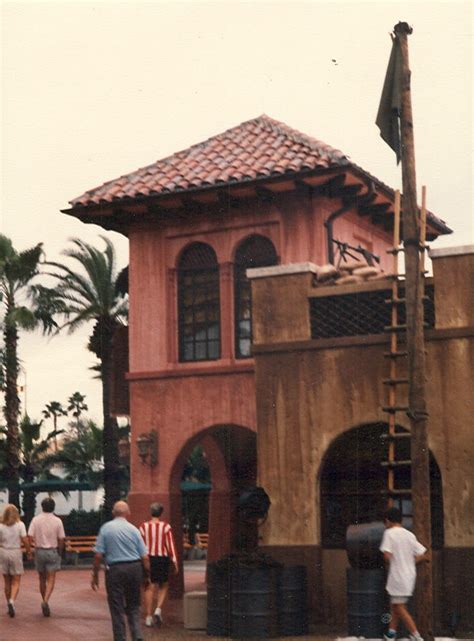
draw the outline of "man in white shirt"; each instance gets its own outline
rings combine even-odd
[[[54,589],[56,573],[61,568],[61,555],[64,548],[65,533],[62,521],[53,514],[55,507],[55,501],[48,497],[43,500],[41,504],[43,512],[32,519],[27,533],[35,546],[35,564],[39,575],[40,591],[42,598],[41,608],[44,616],[49,618],[50,614],[49,600]]]
[[[385,530],[380,547],[389,569],[386,588],[390,597],[391,611],[391,620],[389,629],[384,638],[388,641],[395,638],[398,623],[400,618],[408,629],[410,636],[410,641],[423,641],[415,622],[407,608],[407,604],[415,588],[416,576],[416,563],[428,559],[427,550],[416,538],[414,534],[401,526],[402,516],[400,510],[391,507],[384,515]]]

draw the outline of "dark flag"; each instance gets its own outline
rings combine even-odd
[[[400,132],[401,90],[401,74],[402,66],[400,46],[399,41],[397,37],[392,37],[392,48],[385,78],[382,94],[376,119],[376,124],[380,130],[380,135],[385,142],[394,150],[397,158],[397,165],[400,161],[401,155]]]

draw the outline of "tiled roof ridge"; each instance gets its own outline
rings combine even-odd
[[[348,157],[342,152],[318,139],[308,135],[296,129],[289,126],[284,122],[276,120],[264,113],[260,116],[248,121],[241,123],[240,127],[252,123],[261,124],[267,128],[280,134],[285,136],[294,142],[310,147],[314,151],[320,152],[322,148],[335,152],[341,155],[349,162]]]
[[[232,133],[252,125],[258,125],[267,130],[284,136],[293,142],[308,147],[313,151],[318,152],[333,152],[339,155],[339,160],[341,160],[341,156],[349,162],[348,157],[342,152],[322,141],[306,134],[264,113],[259,116],[243,122],[209,138],[204,141],[198,143],[157,162],[163,162],[169,158],[186,153],[196,148],[204,147],[210,142],[214,140],[224,139]]]

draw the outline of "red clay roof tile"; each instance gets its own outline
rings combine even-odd
[[[243,179],[251,180],[257,177],[284,174],[301,170],[344,166],[350,164],[346,156],[341,152],[320,141],[303,134],[272,118],[262,115],[180,152],[97,187],[70,201],[73,207],[87,206],[119,199],[132,199],[141,195],[160,194],[197,188],[216,184],[234,183]]]

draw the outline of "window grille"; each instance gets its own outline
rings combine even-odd
[[[309,302],[310,307],[311,335],[313,339],[379,334],[384,333],[384,328],[391,325],[391,305],[384,302],[392,297],[390,290],[378,290],[351,294],[312,298]],[[424,314],[426,326],[431,329],[435,324],[434,287],[429,284],[425,286]],[[404,305],[399,305],[398,321],[401,326],[406,322]],[[404,297],[404,289],[400,287],[400,296]]]
[[[211,247],[203,243],[194,243],[184,252],[179,264],[178,275],[178,307],[179,329],[179,360],[183,362],[193,361],[214,360],[220,358],[220,315],[219,270],[216,255]]]
[[[246,269],[251,268],[269,266],[278,264],[278,260],[275,249],[271,241],[264,237],[255,235],[249,238],[240,245],[236,252],[234,272],[235,314],[235,349],[237,358],[246,358],[251,356],[252,332],[251,289],[250,281],[246,278]]]

